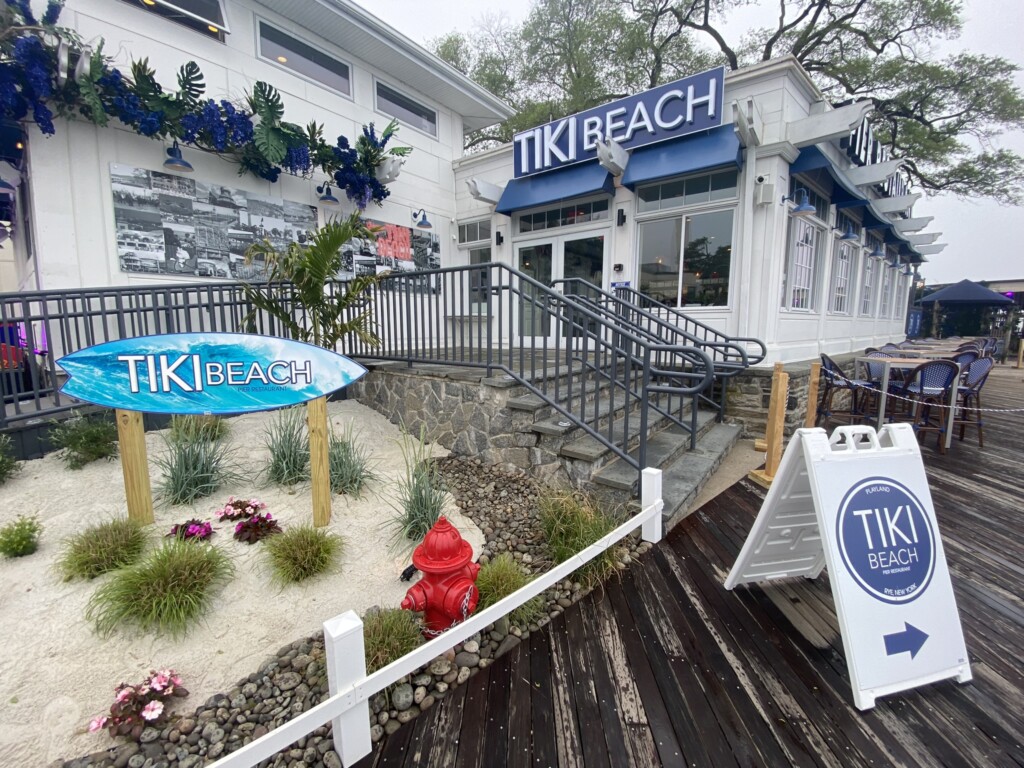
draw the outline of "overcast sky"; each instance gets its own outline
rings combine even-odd
[[[943,232],[938,241],[948,243],[947,248],[930,258],[920,271],[929,283],[955,282],[961,279],[986,280],[1024,278],[1024,207],[1001,207],[991,202],[966,201],[948,195],[922,199],[914,208],[914,216],[935,216],[924,232]],[[371,12],[420,44],[454,29],[471,31],[476,21],[486,15],[503,13],[516,22],[526,18],[531,0],[372,0],[355,0]],[[1021,0],[964,0],[966,22],[961,39],[950,44],[950,50],[964,49],[1002,56],[1024,67],[1024,54],[1018,20],[1024,4]],[[1024,154],[1024,131],[1003,136],[999,144]],[[1024,74],[1018,72],[1017,83],[1024,88]],[[761,0],[760,6],[776,8],[776,4]]]

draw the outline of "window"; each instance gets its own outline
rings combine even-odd
[[[878,262],[866,255],[864,259],[860,315],[868,316],[871,315],[873,307],[873,296]]]
[[[221,41],[228,30],[221,2],[220,0],[142,0],[142,7],[151,12],[188,27],[212,36]],[[134,0],[123,0],[137,7],[139,3]]]
[[[580,203],[569,206],[557,207],[530,214],[525,214],[518,217],[519,232],[524,233],[595,221],[609,220],[609,203],[608,198]]]
[[[668,209],[677,207],[732,199],[737,196],[737,172],[733,170],[713,174],[709,174],[642,187],[638,191],[637,213],[642,213]]]
[[[831,301],[830,311],[834,313],[847,314],[850,310],[850,276],[857,248],[852,241],[837,241],[833,263]]]
[[[878,316],[881,318],[888,318],[890,314],[891,301],[893,289],[894,277],[897,271],[889,266],[891,262],[887,259],[885,262],[881,262],[882,269],[881,290],[879,305],[879,312]]]
[[[491,221],[488,219],[464,224],[460,224],[458,228],[458,243],[462,244],[481,241],[490,241],[491,237]]]
[[[326,86],[345,95],[351,95],[350,70],[348,65],[296,39],[260,20],[259,25],[259,52],[262,57]]]
[[[733,209],[645,221],[639,225],[640,251],[639,278],[639,290],[654,299],[670,306],[724,306],[728,304],[733,228]]]
[[[815,284],[817,278],[818,256],[824,228],[807,217],[793,217],[791,221],[791,237],[790,254],[786,278],[786,291],[784,297],[784,307],[789,309],[808,310],[814,309],[816,301]]]
[[[487,303],[489,270],[470,271],[470,285],[469,289],[470,303],[474,310],[482,312]],[[470,266],[491,262],[491,247],[470,249],[469,254]]]
[[[397,118],[404,123],[433,136],[437,136],[437,115],[435,111],[424,106],[404,95],[383,84],[378,82],[376,88],[377,109],[384,113]]]

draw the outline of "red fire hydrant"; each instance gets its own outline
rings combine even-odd
[[[442,515],[413,553],[413,564],[424,574],[420,581],[410,587],[401,604],[402,609],[424,612],[424,636],[432,638],[465,620],[475,609],[479,601],[479,591],[474,583],[481,567],[472,561],[473,551],[471,545],[461,537],[459,531]]]

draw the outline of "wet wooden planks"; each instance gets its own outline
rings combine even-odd
[[[947,681],[878,700],[875,709],[860,713],[852,705],[848,674],[827,578],[725,590],[721,585],[762,503],[760,491],[742,482],[704,506],[616,581],[587,598],[385,741],[360,766],[672,766],[787,765],[1024,766],[1024,669],[1024,547],[1019,536],[1021,499],[1024,494],[1024,413],[988,413],[983,451],[971,432],[943,457],[930,439],[922,450],[972,661],[973,681],[965,686]],[[998,368],[985,386],[985,408],[1024,409],[1024,374]]]

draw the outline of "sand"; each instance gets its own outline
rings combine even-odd
[[[393,511],[397,480],[405,473],[399,430],[379,414],[353,401],[329,404],[329,419],[339,431],[352,424],[358,439],[369,448],[378,477],[358,499],[334,495],[331,530],[344,536],[346,546],[339,572],[284,589],[272,583],[261,544],[249,546],[232,539],[233,523],[214,523],[213,543],[232,556],[236,574],[214,599],[209,613],[181,640],[128,628],[102,639],[85,619],[86,603],[108,574],[93,581],[63,582],[55,567],[63,540],[86,525],[127,515],[120,461],[97,462],[77,471],[67,469],[55,454],[23,464],[22,472],[0,487],[0,526],[22,514],[37,515],[44,527],[37,553],[23,558],[0,559],[0,624],[4,641],[0,654],[0,766],[42,765],[59,758],[74,758],[115,744],[105,732],[90,734],[85,730],[91,717],[108,712],[118,682],[139,683],[152,668],[174,667],[191,695],[174,703],[172,713],[189,712],[213,694],[227,690],[285,644],[321,630],[324,621],[349,609],[361,614],[368,606],[398,606],[409,584],[398,581],[399,572],[410,562],[409,555],[389,549],[386,523]],[[189,507],[157,506],[148,546],[155,546],[172,525],[192,517],[207,519],[232,496],[261,498],[283,526],[313,522],[309,485],[285,489],[254,476]],[[241,470],[251,477],[268,463],[263,434],[272,414],[253,414],[230,419],[229,441]],[[476,526],[461,516],[450,499],[447,508],[453,522],[478,552],[485,539]],[[160,480],[153,458],[165,451],[162,432],[146,434],[153,486]],[[436,446],[432,455],[443,456],[448,452]]]

